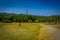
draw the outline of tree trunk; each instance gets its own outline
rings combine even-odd
[[[21,27],[21,22],[19,22],[19,27]]]

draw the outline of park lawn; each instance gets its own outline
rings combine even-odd
[[[36,37],[40,28],[40,27],[39,23],[22,23],[21,27],[19,27],[19,23],[0,23],[0,40],[37,40]]]

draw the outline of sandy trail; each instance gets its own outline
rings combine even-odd
[[[50,25],[41,24],[39,25],[45,28],[51,32],[55,38],[55,40],[60,40],[60,29],[58,29],[54,28]]]

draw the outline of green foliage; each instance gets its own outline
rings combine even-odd
[[[35,22],[39,22],[39,20],[35,20]]]
[[[28,20],[28,22],[32,22],[32,20]]]
[[[39,23],[40,22],[51,22],[60,23],[60,15],[56,15],[48,16],[40,16],[32,15],[20,14],[8,13],[0,13],[0,22],[36,22],[37,19]]]

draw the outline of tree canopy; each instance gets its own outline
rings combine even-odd
[[[33,15],[25,14],[21,14],[9,13],[0,13],[0,22],[9,22],[7,23],[12,22],[30,22],[28,21],[33,22],[50,22],[54,21],[60,23],[60,15],[55,15],[47,16],[43,16]]]

